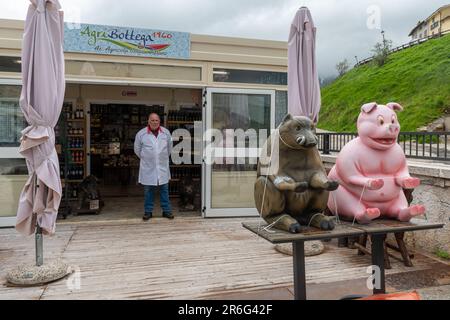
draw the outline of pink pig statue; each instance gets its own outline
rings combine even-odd
[[[348,143],[341,151],[337,159],[336,164],[329,173],[329,179],[340,183],[340,187],[329,196],[328,206],[333,214],[339,214],[343,219],[356,221],[361,224],[368,224],[373,220],[381,217],[395,219],[406,222],[410,221],[413,217],[425,214],[425,207],[421,205],[415,205],[410,207],[402,189],[414,189],[420,185],[420,179],[410,177],[404,152],[397,141],[400,130],[400,126],[395,111],[404,110],[398,103],[390,103],[385,106],[374,103],[370,103],[363,106],[357,124],[359,137]]]

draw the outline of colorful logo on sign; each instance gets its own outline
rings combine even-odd
[[[73,25],[66,24],[65,33],[65,51],[74,52],[84,52],[104,54],[129,55],[188,59],[190,55],[190,35],[186,33],[159,31],[131,28],[124,28],[109,26],[88,25],[82,24],[77,28],[69,28]]]

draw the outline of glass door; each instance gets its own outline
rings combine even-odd
[[[16,221],[16,215],[20,194],[28,178],[28,171],[24,157],[19,152],[21,132],[27,125],[19,105],[19,101],[21,89],[21,81],[0,80],[0,227],[7,227],[14,226]]]
[[[269,90],[229,89],[222,89],[208,88],[206,96],[206,121],[204,135],[203,162],[204,174],[204,214],[205,218],[218,217],[242,217],[258,215],[254,202],[254,184],[256,180],[257,168],[257,162],[260,151],[274,126],[275,120],[275,91]]]

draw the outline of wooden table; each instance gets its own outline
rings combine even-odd
[[[338,223],[334,231],[324,231],[314,228],[308,228],[300,234],[291,234],[287,232],[275,229],[266,230],[267,223],[243,223],[244,227],[259,236],[274,244],[292,243],[293,247],[293,260],[294,282],[295,300],[306,300],[306,276],[304,246],[305,241],[324,240],[349,237],[356,237],[366,235],[372,237],[372,266],[379,266],[381,287],[373,289],[374,294],[380,294],[385,293],[384,244],[387,234],[392,233],[436,229],[443,228],[444,224],[430,223],[424,220],[414,219],[408,223],[391,220],[377,220],[368,225],[362,225],[345,222]]]
[[[374,294],[382,294],[386,293],[385,284],[385,240],[388,234],[393,234],[402,233],[410,231],[416,231],[436,229],[440,229],[444,227],[444,224],[434,223],[430,223],[422,219],[414,219],[409,222],[402,222],[395,220],[379,219],[381,220],[376,220],[367,225],[363,225],[355,224],[353,227],[364,231],[366,235],[371,237],[372,257],[372,265],[378,267],[380,271],[380,287],[372,289]],[[344,222],[345,225],[353,225],[350,223]]]

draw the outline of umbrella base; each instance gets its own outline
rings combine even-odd
[[[311,241],[309,242],[305,242],[304,244],[305,256],[309,257],[310,256],[316,256],[321,254],[325,251],[325,247],[321,241]],[[275,250],[286,255],[293,255],[292,246],[293,245],[291,243],[276,245]]]
[[[12,270],[7,274],[6,279],[9,284],[16,286],[21,286],[25,287],[30,286],[37,286],[42,285],[59,280],[63,278],[69,274],[69,266],[61,261],[57,261],[55,262],[48,263],[39,267],[35,265],[23,265],[16,268]]]

